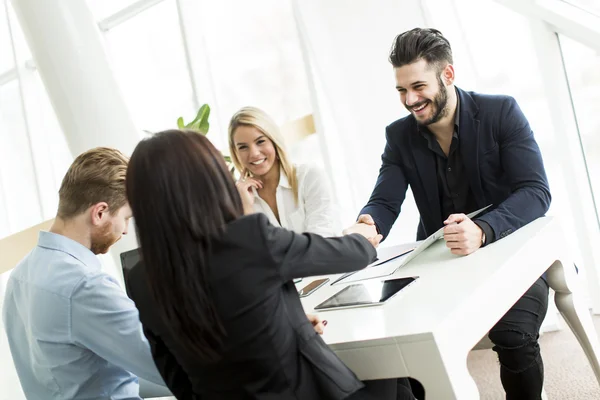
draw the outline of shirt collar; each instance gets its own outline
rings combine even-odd
[[[101,264],[99,258],[91,252],[92,251],[81,244],[63,235],[50,232],[40,231],[38,238],[38,246],[54,250],[63,252],[75,258],[88,267],[97,268],[101,268]]]
[[[455,88],[456,92],[457,101],[457,105],[455,114],[455,118],[454,122],[455,126],[455,133],[457,136],[459,131],[460,111],[460,98],[459,94],[458,89]]]

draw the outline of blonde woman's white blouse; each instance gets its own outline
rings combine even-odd
[[[277,219],[269,206],[258,194],[254,187],[252,190],[255,197],[254,210],[265,214],[273,225],[282,227],[300,233],[306,232],[315,233],[325,237],[339,236],[337,218],[334,208],[333,200],[326,175],[321,169],[314,165],[306,164],[295,165],[298,184],[298,201],[296,205],[291,187],[285,174],[281,169],[279,184],[276,190],[276,201],[281,224]]]

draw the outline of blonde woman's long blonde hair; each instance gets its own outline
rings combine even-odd
[[[262,132],[273,144],[281,167],[291,187],[296,202],[298,202],[298,182],[294,165],[290,161],[286,149],[284,140],[279,128],[270,116],[260,109],[253,107],[243,107],[234,114],[230,121],[228,130],[229,148],[232,160],[237,170],[243,175],[245,169],[240,160],[234,141],[234,136],[236,129],[240,126],[250,126],[255,128]]]

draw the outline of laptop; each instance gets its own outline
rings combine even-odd
[[[139,263],[141,258],[139,248],[137,248],[132,250],[121,253],[120,256],[121,264],[125,281],[127,280],[127,276],[129,272],[135,266]]]

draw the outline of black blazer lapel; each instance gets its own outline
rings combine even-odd
[[[479,129],[480,121],[476,118],[478,111],[477,106],[469,95],[460,89],[457,90],[460,97],[459,138],[461,157],[464,164],[466,174],[469,180],[470,187],[478,207],[479,208],[486,207],[485,198],[481,182],[479,164]]]

